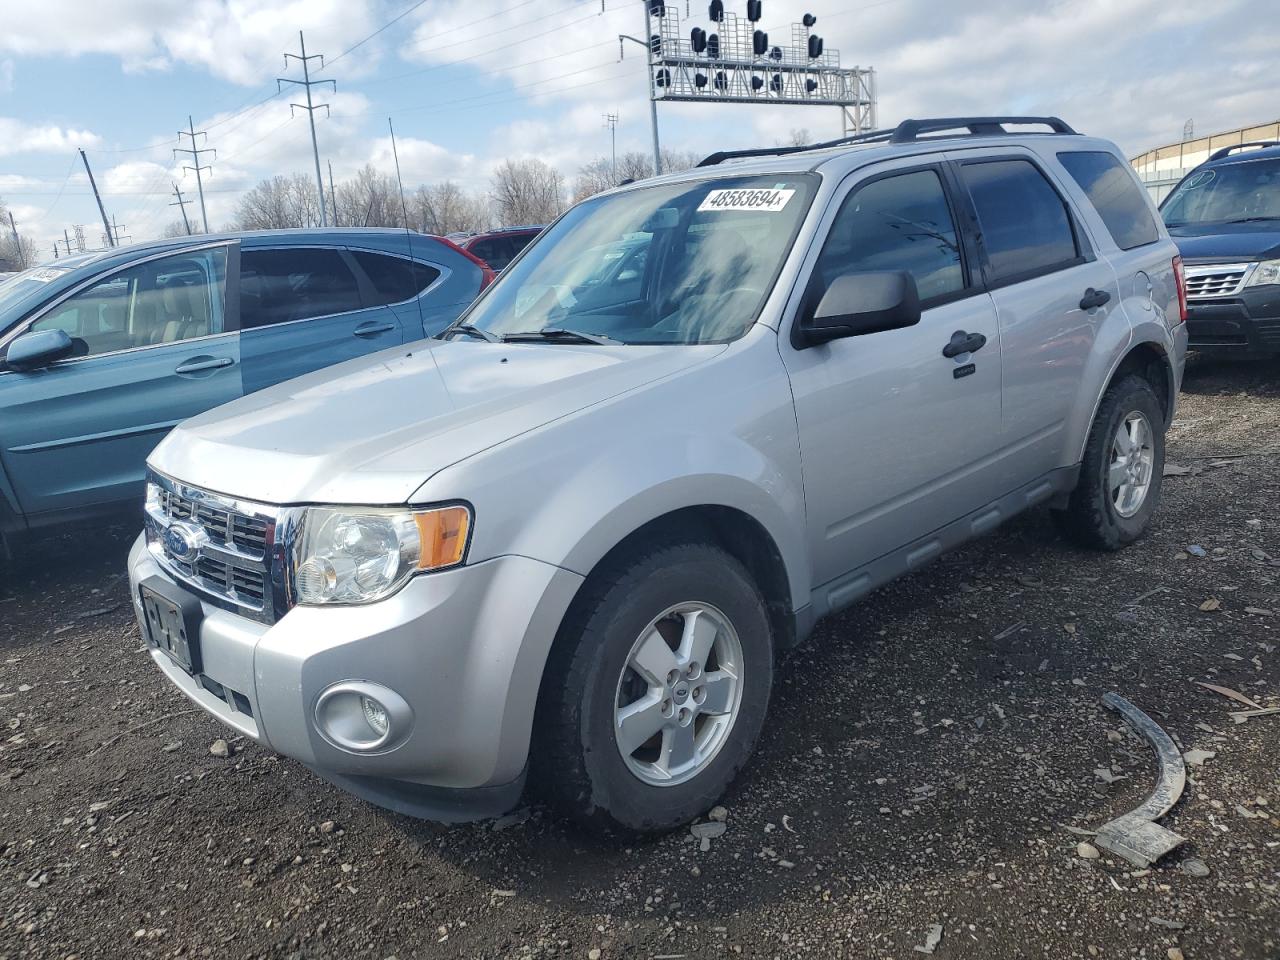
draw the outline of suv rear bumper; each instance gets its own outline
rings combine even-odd
[[[547,654],[565,610],[582,580],[577,574],[530,558],[508,556],[414,579],[388,600],[360,607],[297,607],[269,626],[202,602],[199,634],[201,673],[192,676],[159,648],[150,648],[152,659],[167,678],[198,705],[245,736],[307,765],[320,775],[381,806],[414,815],[452,821],[497,815],[517,803],[521,792],[536,699]],[[322,731],[316,704],[332,685],[352,681],[379,686],[397,694],[408,705],[387,749],[366,753],[342,748]],[[147,638],[138,584],[152,576],[170,581],[139,537],[130,552],[129,569],[135,612]]]
[[[1244,291],[1235,297],[1218,300],[1191,300],[1188,305],[1188,324],[1191,349],[1209,352],[1248,354],[1280,354],[1280,285],[1266,285]]]

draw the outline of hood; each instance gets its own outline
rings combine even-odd
[[[156,469],[183,482],[229,495],[276,504],[318,503],[403,504],[434,473],[492,446],[574,412],[672,374],[723,351],[724,345],[646,346],[487,343],[471,340],[427,340],[340,364],[249,395],[183,422],[159,444],[147,462]]]
[[[1186,224],[1167,227],[1184,259],[1216,260],[1236,260],[1269,259],[1280,257],[1280,221],[1261,221],[1237,224],[1219,223]]]

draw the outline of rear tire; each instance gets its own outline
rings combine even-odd
[[[654,545],[592,573],[564,623],[544,675],[531,761],[534,787],[558,810],[603,831],[661,832],[684,824],[710,808],[721,796],[752,753],[764,721],[772,686],[773,644],[764,602],[746,570],[734,557],[711,545],[700,544]]]
[[[1111,385],[1105,392],[1089,434],[1077,484],[1065,510],[1053,511],[1053,518],[1061,533],[1075,544],[1092,549],[1115,551],[1143,536],[1160,499],[1165,458],[1165,423],[1163,411],[1150,382],[1136,375],[1128,375]]]

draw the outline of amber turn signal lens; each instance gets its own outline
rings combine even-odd
[[[467,544],[470,521],[470,512],[466,507],[452,506],[414,514],[421,541],[421,553],[418,563],[418,569],[429,570],[457,565],[463,561]]]

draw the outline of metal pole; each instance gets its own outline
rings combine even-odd
[[[203,227],[206,234],[210,232],[207,217],[207,212],[203,192],[198,153],[194,155],[195,163],[195,171],[202,216]],[[194,126],[192,117],[189,114],[189,126],[193,152],[195,149],[195,135]]]
[[[336,202],[336,192],[334,188],[332,165],[331,161],[327,161],[329,177],[330,191],[330,201],[332,210],[334,225],[336,227],[340,226]]]
[[[328,227],[328,222],[321,170],[318,154],[318,148],[316,130],[314,122],[314,112],[310,87],[308,60],[305,50],[305,42],[303,38],[303,32],[299,31],[301,58],[304,74],[308,115],[313,149],[322,227]]]
[[[16,228],[16,224],[11,209],[8,213],[9,221],[15,246],[15,254],[20,255],[21,253],[21,242]]]
[[[84,150],[80,149],[79,151],[91,185],[103,223],[109,248],[116,246],[114,236],[109,222],[90,167]]]
[[[643,0],[645,13],[645,28],[644,37],[647,53],[646,58],[648,78],[655,176],[662,173],[659,137],[653,57],[653,52],[651,42],[652,35],[651,20],[651,0]]]
[[[183,200],[181,192],[176,182],[172,183],[177,202],[168,205],[179,205],[183,221],[184,227],[188,236],[192,233],[187,215],[185,211],[185,205],[188,201]]]

